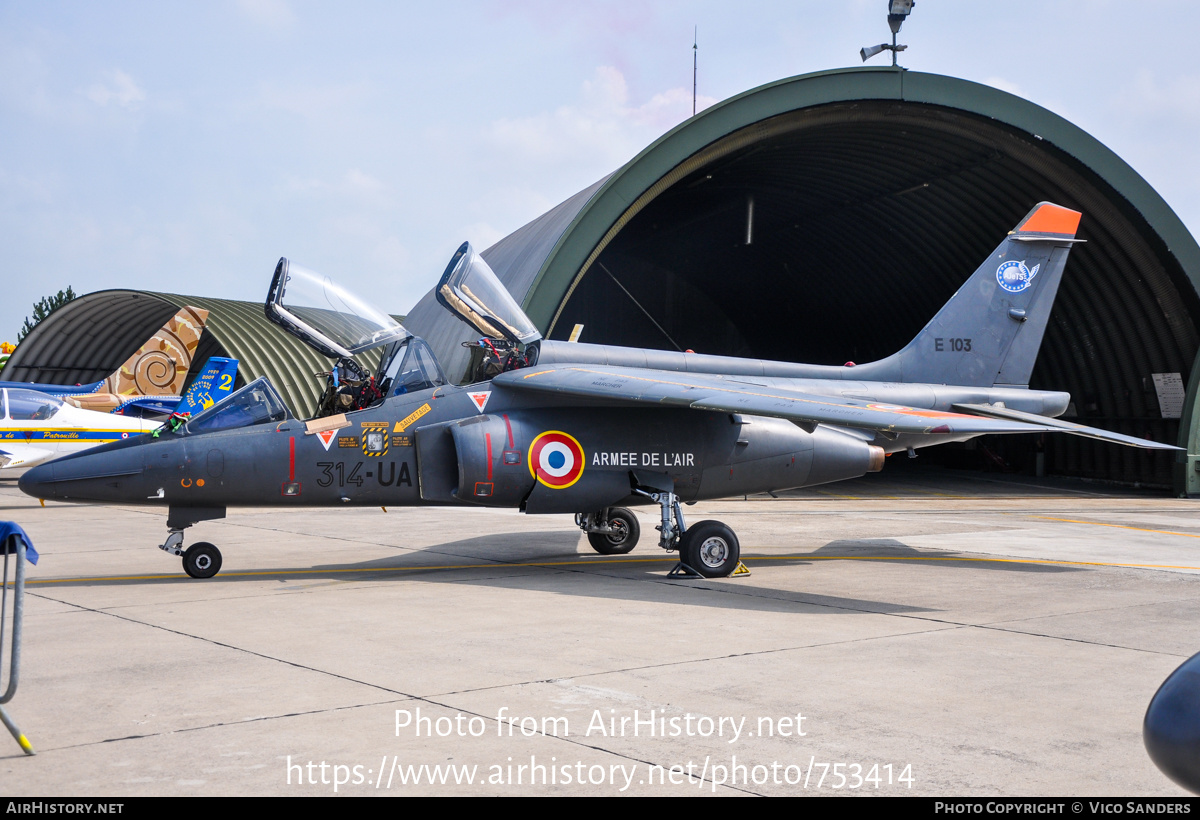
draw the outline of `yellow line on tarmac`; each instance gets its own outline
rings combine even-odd
[[[1042,516],[1038,516],[1038,518],[1064,522],[1126,529],[1161,534],[1175,535],[1185,537],[1200,538],[1200,534],[1192,533],[1186,533],[1128,526],[1108,523]]]
[[[956,562],[1005,563],[1083,566],[1195,570],[1200,571],[1200,566],[1144,564],[1136,563],[1075,561],[1046,559],[1011,558],[1007,559],[957,556],[953,557],[927,556],[780,556],[776,559],[767,556],[751,557],[742,557],[742,561],[753,560],[776,560],[785,559],[808,560],[856,560],[879,561],[933,561]]]
[[[489,563],[449,565],[309,569],[285,569],[260,571],[220,572],[220,578],[292,575],[322,575],[352,573],[397,572],[428,570],[487,569],[522,567],[547,567],[613,563],[612,559],[598,558],[588,560],[553,562],[503,563]],[[162,575],[69,578],[26,580],[26,585],[112,581],[168,580],[193,580],[185,576],[172,575]],[[675,561],[673,557],[665,556],[658,558],[634,559],[623,559],[615,562],[624,564]]]
[[[597,558],[573,561],[413,566],[315,569],[287,569],[220,573],[220,578],[343,574],[437,570],[491,569],[538,567],[601,566],[647,563],[675,562],[679,560],[671,555],[657,558],[631,559]],[[1000,563],[1193,570],[1200,571],[1200,566],[1173,565],[1067,560],[952,556],[847,556],[802,554],[774,556],[743,556],[741,561],[879,561],[883,562],[918,561],[971,563]],[[187,576],[173,575],[158,575],[68,578],[25,580],[26,585],[134,581],[158,581],[162,580],[191,581]]]

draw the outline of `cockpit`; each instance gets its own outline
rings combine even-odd
[[[446,375],[426,341],[411,334],[394,318],[327,277],[282,258],[276,266],[264,306],[266,318],[333,361],[329,371],[314,374],[324,380],[314,419],[370,408],[391,397],[447,385]],[[480,381],[536,362],[540,334],[487,264],[465,241],[449,261],[435,291],[438,303],[482,335],[478,341],[463,344],[473,349],[468,381]],[[282,421],[291,417],[279,394],[266,378],[260,378],[175,428],[182,434]]]
[[[15,421],[38,421],[49,420],[61,410],[64,402],[57,397],[33,390],[17,388],[0,389],[0,418]]]

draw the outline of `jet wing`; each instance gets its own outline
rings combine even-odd
[[[55,451],[7,441],[0,445],[0,469],[32,466],[53,458],[57,455]]]
[[[1097,439],[1103,441],[1148,449],[1177,450],[1184,449],[1176,446],[1142,439],[1097,428],[991,405],[964,404],[954,404],[952,408],[991,417],[1019,421],[1032,421],[1061,432]]]
[[[719,376],[608,366],[585,366],[564,364],[524,369],[498,375],[492,383],[500,388],[640,405],[681,407],[784,418],[805,427],[819,423],[874,430],[886,434],[975,434],[1040,432],[1058,429],[1045,424],[938,411],[852,399],[836,398],[723,379]]]

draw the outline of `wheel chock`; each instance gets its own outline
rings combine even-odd
[[[704,576],[682,562],[678,562],[666,575],[670,578],[695,579],[704,579]]]
[[[705,580],[709,580],[692,568],[681,562],[678,562],[667,574],[668,578],[679,578],[689,580],[700,579]],[[735,569],[728,577],[748,576],[752,573],[743,562],[739,561],[738,565]]]

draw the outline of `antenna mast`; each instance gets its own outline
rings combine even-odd
[[[697,65],[698,43],[698,25],[694,30],[694,34],[693,55],[694,59],[693,72],[693,117],[696,113],[697,81]]]

